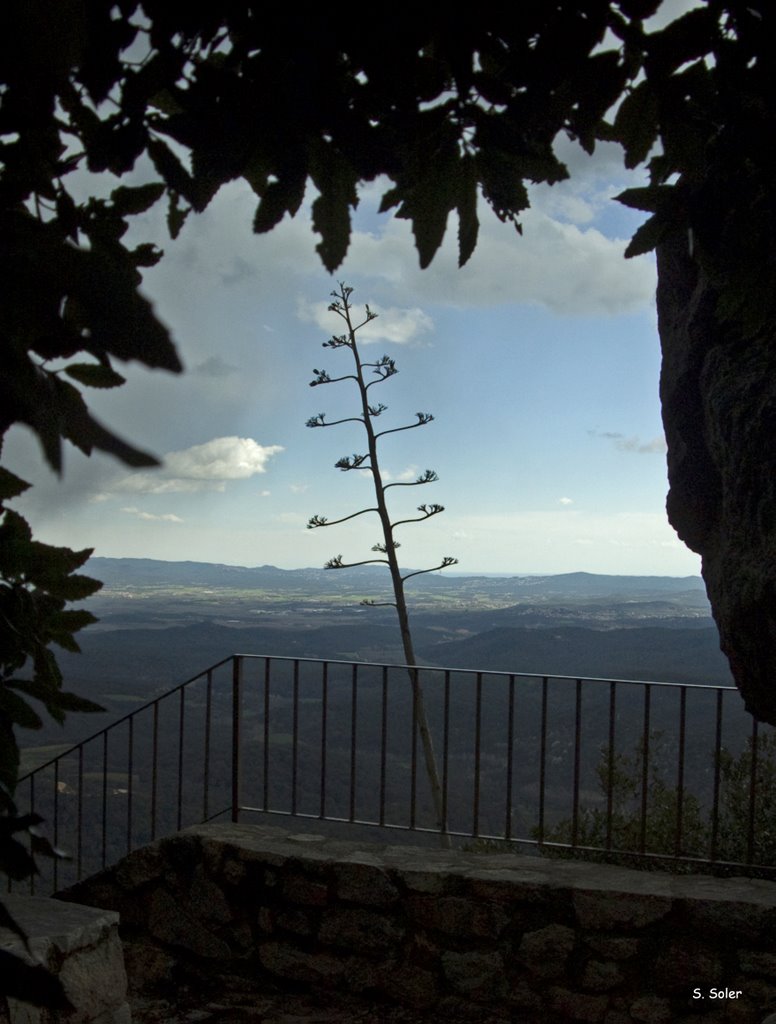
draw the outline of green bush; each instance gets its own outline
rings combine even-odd
[[[643,798],[643,748],[639,746],[633,755],[611,754],[604,746],[596,772],[605,806],[581,808],[576,824],[569,818],[539,834],[538,828],[532,831],[544,855],[599,860],[643,868],[688,871],[724,870],[724,862],[770,868],[776,866],[776,733],[757,737],[756,748],[751,739],[737,757],[725,749],[720,752],[718,809],[715,822],[712,808],[703,805],[694,794],[667,783],[658,765],[666,761],[660,755],[660,735],[650,738],[651,755],[645,802]],[[750,799],[754,759],[754,798]],[[753,840],[749,848],[750,820]],[[611,799],[611,816],[606,812]]]

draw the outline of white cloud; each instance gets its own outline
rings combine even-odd
[[[207,377],[218,378],[228,377],[239,373],[240,371],[238,367],[228,363],[218,355],[209,357],[194,367],[192,373]]]
[[[359,343],[370,343],[385,342],[405,344],[416,340],[422,335],[434,330],[434,321],[420,308],[383,307],[378,304],[370,303],[370,310],[377,314],[377,318],[365,324],[358,332]],[[300,300],[298,304],[298,317],[305,322],[315,323],[323,331],[329,334],[339,335],[345,333],[346,328],[341,316],[329,310],[329,302],[307,302]],[[355,302],[355,323],[359,325],[364,319],[364,307]]]
[[[266,465],[270,458],[285,449],[279,445],[262,446],[253,439],[234,437],[217,437],[203,444],[186,449],[167,453],[159,470],[134,473],[122,479],[114,486],[114,490],[130,492],[155,493],[194,492],[206,490],[224,492],[226,480],[247,479],[257,474],[266,472]]]
[[[569,506],[574,503],[573,499],[564,496],[559,499],[559,504],[565,506]]]
[[[350,280],[357,276],[372,276],[403,296],[455,307],[526,303],[536,303],[564,315],[610,315],[644,309],[653,303],[657,277],[653,258],[647,255],[626,261],[623,255],[628,239],[608,237],[595,227],[583,229],[574,224],[560,222],[539,209],[527,210],[522,217],[523,237],[518,237],[511,225],[503,225],[483,207],[480,235],[476,250],[465,267],[458,269],[454,223],[449,224],[446,240],[429,268],[420,271],[409,227],[403,221],[390,221],[380,236],[355,232],[342,275]]]
[[[594,435],[612,441],[617,449],[624,452],[642,454],[665,454],[667,450],[667,443],[663,435],[645,441],[637,436],[628,437],[618,432],[589,432]]]
[[[135,516],[145,521],[155,521],[164,522],[181,523],[185,520],[174,514],[154,514],[146,512],[133,506],[131,507],[122,507],[121,511]]]
[[[296,483],[288,485],[291,492],[295,494],[301,494],[306,492],[309,488],[310,484],[299,484]]]
[[[304,525],[308,522],[309,518],[295,512],[284,512],[279,514],[275,517],[276,521],[289,525]]]

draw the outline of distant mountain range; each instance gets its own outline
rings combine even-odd
[[[162,584],[206,587],[271,588],[291,593],[310,592],[310,587],[328,593],[352,589],[354,580],[387,590],[390,583],[386,570],[375,566],[361,566],[345,571],[335,571],[313,568],[285,570],[271,565],[248,567],[190,561],[176,562],[148,559],[92,557],[84,570],[100,579],[108,586],[153,586]],[[475,589],[485,589],[490,594],[528,600],[552,597],[571,597],[578,599],[636,596],[645,600],[650,594],[659,597],[696,595],[699,605],[707,605],[703,581],[697,576],[680,577],[605,575],[578,572],[557,575],[505,576],[472,575],[465,576],[442,573],[431,573],[416,577],[411,586],[412,592],[430,590],[456,590],[463,596]]]
[[[234,653],[395,664],[404,662],[394,608],[362,608],[362,598],[387,594],[390,579],[383,568],[367,566],[345,571],[310,569],[286,570],[267,565],[253,568],[207,563],[97,557],[89,560],[84,571],[104,582],[104,588],[87,603],[101,621],[78,635],[83,654],[58,653],[67,688],[106,705],[106,715],[68,717],[67,739],[76,739]],[[415,648],[422,663],[437,666],[540,675],[656,680],[731,685],[731,678],[700,578],[640,577],[575,573],[541,576],[457,576],[435,573],[416,577],[408,591]],[[47,725],[33,742],[61,742],[62,732]]]

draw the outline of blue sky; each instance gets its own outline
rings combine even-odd
[[[404,531],[404,564],[419,568],[453,554],[461,572],[569,572],[686,575],[699,572],[699,559],[679,542],[665,517],[665,453],[658,401],[659,349],[654,305],[655,269],[650,256],[625,262],[622,252],[639,219],[611,198],[636,180],[622,169],[618,151],[603,145],[591,160],[565,140],[558,148],[573,173],[570,183],[534,189],[521,238],[481,204],[482,236],[469,266],[457,270],[453,218],[442,250],[429,270],[420,272],[408,224],[375,214],[384,183],[368,186],[357,215],[347,263],[331,278],[315,255],[308,206],[267,236],[253,237],[250,226],[255,200],[246,185],[224,188],[205,214],[189,220],[176,243],[166,239],[162,206],[147,213],[133,230],[139,241],[156,240],[167,254],[146,276],[144,290],[172,330],[188,371],[179,378],[129,365],[123,389],[87,396],[97,415],[123,435],[166,460],[160,471],[132,473],[106,456],[86,459],[70,448],[61,482],[43,467],[36,441],[21,428],[12,430],[6,445],[7,465],[36,486],[15,504],[30,519],[40,540],[76,547],[94,546],[98,555],[200,560],[248,565],[314,566],[339,553],[354,561],[367,557],[378,535],[372,516],[331,529],[308,531],[304,524],[315,512],[335,519],[369,503],[369,479],[332,468],[338,457],[363,449],[356,425],[310,431],[305,420],[324,409],[332,420],[355,411],[357,396],[346,383],[309,389],[313,367],[343,367],[349,353],[319,347],[340,324],[324,311],[338,279],[354,286],[353,302],[369,304],[380,313],[366,355],[395,357],[400,373],[372,393],[387,405],[386,426],[412,421],[417,410],[434,413],[433,424],[385,439],[383,464],[395,480],[433,467],[441,479],[430,487],[392,489],[398,519],[421,501],[445,504],[446,514]]]

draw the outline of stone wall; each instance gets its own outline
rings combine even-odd
[[[421,1019],[541,1022],[758,1024],[776,1008],[776,882],[657,874],[571,861],[358,844],[257,826],[213,824],[194,828],[135,852],[115,867],[70,890],[65,897],[120,912],[128,972],[149,988],[179,985],[183,976],[231,974],[364,994],[374,999],[413,1008]]]

